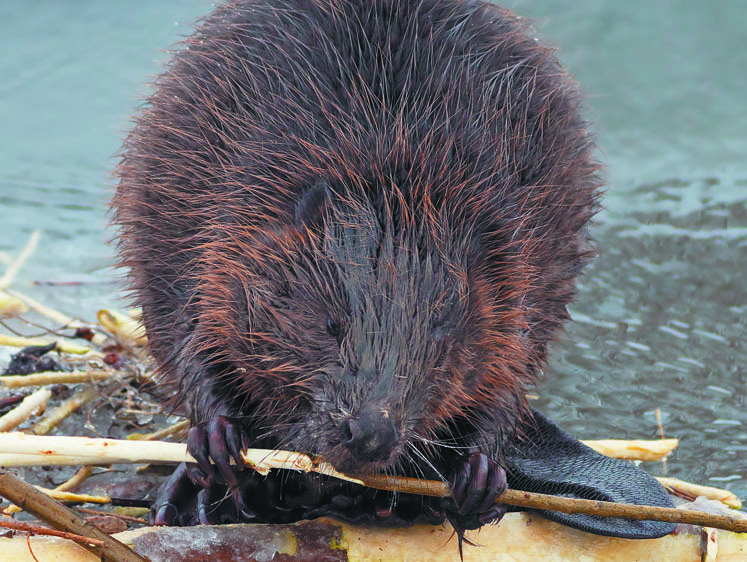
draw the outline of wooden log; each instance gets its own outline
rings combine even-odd
[[[176,562],[207,560],[218,562],[242,558],[262,562],[281,559],[303,561],[332,560],[389,560],[443,562],[459,560],[457,542],[452,528],[447,524],[440,526],[416,526],[404,528],[382,528],[354,526],[327,519],[321,519],[289,525],[235,525],[187,527],[148,527],[113,535],[141,555],[157,560]],[[600,560],[615,562],[650,560],[675,560],[679,562],[701,562],[702,539],[699,534],[683,532],[658,539],[636,540],[602,537],[577,531],[526,513],[510,513],[497,525],[484,526],[479,532],[468,532],[466,536],[477,545],[464,545],[464,562],[514,562]],[[68,562],[96,562],[98,558],[69,541],[33,536],[30,543],[38,560],[64,560]],[[717,531],[718,550],[715,562],[738,562],[747,558],[747,535]],[[25,538],[0,539],[0,551],[8,562],[33,562]]]

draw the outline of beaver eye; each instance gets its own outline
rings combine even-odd
[[[333,320],[331,316],[328,316],[326,323],[326,330],[329,335],[333,337],[339,342],[341,333],[339,324]]]

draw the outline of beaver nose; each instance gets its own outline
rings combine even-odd
[[[340,426],[342,443],[359,462],[372,462],[388,459],[397,441],[397,431],[393,420],[386,410],[368,408],[359,412],[357,416],[349,418],[343,421]]]

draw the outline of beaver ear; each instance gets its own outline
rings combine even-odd
[[[318,223],[322,218],[331,200],[331,191],[329,185],[326,181],[320,180],[311,187],[304,191],[301,196],[296,205],[295,212],[295,222],[297,227],[311,227]]]

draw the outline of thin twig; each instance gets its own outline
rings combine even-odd
[[[41,235],[41,230],[35,230],[31,235],[28,241],[23,249],[14,261],[10,264],[5,273],[0,279],[0,290],[3,290],[10,286],[18,272],[28,258],[32,255],[36,248]]]
[[[125,515],[110,511],[106,511],[86,508],[76,506],[72,508],[74,511],[91,515],[115,517],[127,522],[143,525],[147,525],[148,521],[142,518]]]
[[[560,512],[568,514],[584,514],[608,517],[619,517],[640,520],[651,520],[678,523],[683,523],[721,529],[737,533],[747,532],[747,519],[740,519],[736,517],[681,509],[618,503],[572,498],[561,497],[515,490],[507,490],[495,502],[535,509]],[[378,489],[440,497],[446,497],[451,495],[447,483],[381,475],[374,475],[360,478],[364,485]]]
[[[45,535],[68,539],[79,543],[99,547],[103,547],[104,541],[97,539],[81,535],[58,530],[51,528],[25,522],[17,521],[3,516],[0,520],[0,527],[11,529],[17,531],[32,533],[35,535]]]
[[[33,552],[31,545],[30,535],[26,534],[26,540],[27,546],[29,553],[35,562],[40,562]]]
[[[39,302],[29,296],[15,290],[7,290],[8,294],[20,300],[31,309],[43,316],[51,320],[60,326],[73,329],[80,328],[90,328],[90,324],[80,321]],[[106,337],[99,333],[95,333],[91,342],[102,347],[106,342]]]

